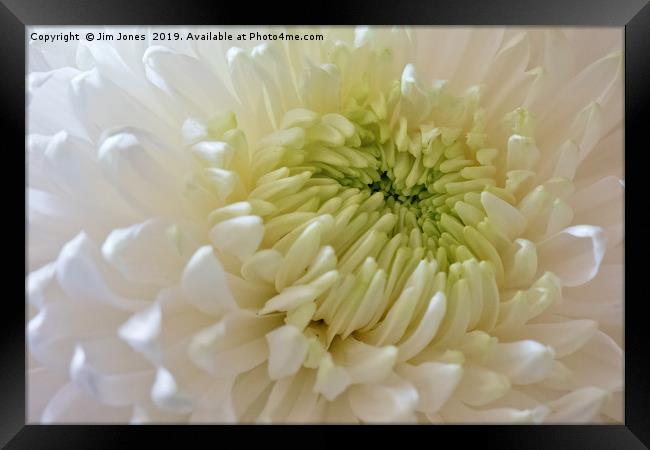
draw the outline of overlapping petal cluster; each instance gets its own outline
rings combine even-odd
[[[316,30],[326,38],[319,42],[213,42],[86,42],[75,45],[34,44],[30,47],[28,164],[29,170],[29,415],[35,422],[376,422],[469,423],[622,422],[622,63],[620,30],[419,29],[360,28]]]

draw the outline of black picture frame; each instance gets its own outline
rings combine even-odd
[[[298,5],[283,7],[276,2],[233,3],[130,0],[0,0],[0,60],[3,68],[0,83],[2,122],[7,131],[2,134],[4,173],[19,177],[26,174],[18,170],[25,161],[20,149],[25,146],[25,27],[32,25],[60,25],[249,24],[255,22],[282,24],[349,24],[515,25],[613,26],[625,27],[625,150],[626,205],[635,205],[625,209],[625,233],[633,243],[625,253],[625,425],[461,426],[411,427],[407,430],[388,427],[354,428],[368,437],[406,437],[408,443],[421,439],[425,445],[442,445],[442,441],[466,444],[468,439],[491,448],[598,449],[647,448],[650,444],[650,368],[646,344],[650,342],[643,297],[642,285],[648,265],[642,262],[648,245],[642,234],[650,229],[646,215],[648,190],[643,183],[647,146],[647,122],[650,99],[650,6],[647,0],[494,0],[488,1],[456,0],[411,2],[353,1],[328,2],[312,8]],[[303,426],[286,431],[283,427],[203,426],[65,426],[25,425],[25,305],[19,292],[3,299],[0,363],[0,445],[15,449],[60,448],[130,448],[138,441],[154,448],[166,444],[201,446],[199,439],[215,448],[231,441],[227,434],[238,433],[239,446],[258,433],[274,434],[276,443],[292,442],[341,444],[331,433],[345,427]],[[17,182],[3,176],[4,222],[24,229],[7,231],[3,244],[14,244],[20,252],[19,232],[25,233],[25,256],[27,241],[25,222],[18,219],[21,210],[26,214],[24,198],[18,195]],[[28,273],[25,260],[24,273],[8,254],[5,259],[5,282],[17,287]],[[303,17],[289,17],[289,9]],[[314,434],[305,440],[302,433]]]

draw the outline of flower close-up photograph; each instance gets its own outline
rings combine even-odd
[[[27,422],[35,424],[317,424],[622,424],[624,420],[624,33],[621,27],[422,26],[244,27],[30,27],[26,31],[26,272]]]

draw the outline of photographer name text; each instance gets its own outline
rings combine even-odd
[[[191,32],[162,32],[153,31],[149,33],[134,33],[118,32],[114,33],[98,32],[77,33],[73,32],[61,33],[43,33],[33,32],[29,35],[31,40],[46,43],[64,43],[84,40],[89,41],[182,41],[275,41],[322,41],[324,38],[322,34],[307,34],[282,32],[276,33],[249,32],[245,33],[231,33],[222,31],[197,33]]]

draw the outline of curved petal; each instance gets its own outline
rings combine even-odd
[[[598,102],[604,99],[609,90],[613,89],[617,83],[622,83],[622,54],[621,49],[598,60],[580,72],[551,98],[544,102],[545,109],[539,113],[538,130],[539,135],[547,138],[549,142],[555,139],[566,139],[570,128],[574,120],[583,109],[593,102]],[[599,127],[599,135],[601,136],[608,131],[607,127]]]
[[[538,341],[547,345],[552,348],[557,358],[561,358],[575,352],[585,345],[597,331],[597,324],[590,320],[571,320],[554,323],[541,323],[525,324],[517,330],[508,334],[508,337],[515,339],[524,339]],[[546,351],[539,347],[542,355],[546,355]]]
[[[102,254],[126,279],[135,282],[157,284],[163,286],[171,285],[177,280],[183,266],[197,246],[196,240],[187,226],[180,225],[168,220],[152,218],[144,222],[125,228],[113,230],[102,246]]]
[[[181,284],[183,295],[189,302],[201,311],[211,315],[218,316],[226,311],[236,308],[237,304],[228,286],[225,270],[221,263],[215,255],[211,246],[203,246],[196,251],[187,264],[183,272]]]
[[[261,217],[252,216],[241,216],[226,220],[215,225],[210,232],[210,239],[220,251],[234,255],[243,260],[249,257],[255,252],[262,241],[264,233],[264,226]]]
[[[102,423],[111,424],[121,424],[128,423],[131,415],[131,407],[121,407],[117,408],[101,404],[92,397],[76,386],[72,383],[68,383],[60,389],[48,403],[42,414],[40,422],[44,424],[69,423],[75,423],[98,424]]]
[[[595,277],[598,272],[599,267],[605,253],[606,237],[602,228],[588,225],[577,225],[565,229],[559,233],[537,244],[538,261],[538,273],[549,271],[557,275],[561,279],[563,286],[577,286],[585,283]]]
[[[29,321],[27,328],[27,337],[31,354],[40,362],[49,367],[63,372],[67,371],[76,343],[84,340],[110,336],[126,317],[123,312],[112,308],[107,308],[99,304],[65,301],[53,301],[42,308],[38,314]]]
[[[192,361],[198,366],[214,376],[221,378],[232,377],[255,367],[266,360],[269,355],[268,345],[264,337],[269,331],[277,327],[283,318],[275,316],[268,316],[260,317],[244,310],[237,310],[229,313],[217,324],[202,330],[194,335],[189,343],[188,352]]]
[[[177,382],[172,374],[166,369],[162,367],[156,371],[155,379],[151,389],[151,400],[161,409],[176,413],[188,413],[193,410],[194,403],[194,399],[180,389]]]
[[[219,80],[201,60],[183,54],[166,47],[157,45],[148,47],[144,54],[142,59],[145,66],[147,77],[152,83],[169,94],[180,97],[183,101],[186,109],[193,112],[200,111],[205,116],[213,114],[217,111],[226,110],[237,106],[233,98]]]
[[[523,341],[508,343],[500,343],[495,346],[486,363],[488,367],[504,374],[508,377],[513,384],[530,384],[538,382],[544,379],[552,371],[554,360],[554,351],[549,347],[531,340],[525,340]]]
[[[154,111],[144,106],[139,100],[134,98],[101,74],[96,68],[80,73],[71,80],[71,100],[76,116],[84,125],[90,139],[97,140],[105,129],[129,126],[135,124],[153,134],[164,138],[169,142],[175,142],[175,136],[170,131],[175,126],[164,119]]]
[[[214,323],[214,318],[204,314],[184,305],[178,288],[169,288],[161,291],[156,300],[150,307],[134,314],[116,328],[118,335],[134,349],[158,366],[164,364],[171,365],[178,356],[184,356],[188,340],[196,332]]]
[[[64,372],[60,372],[43,367],[29,368],[27,379],[27,421],[31,423],[40,423],[42,414],[47,404],[51,399],[68,381],[68,379]]]
[[[547,404],[551,411],[547,417],[546,422],[551,423],[563,424],[570,423],[583,423],[590,422],[596,416],[607,399],[607,394],[604,390],[592,387],[584,387],[576,390],[562,397]]]
[[[290,325],[286,325],[272,331],[265,336],[269,346],[269,358],[268,365],[269,375],[271,379],[276,380],[296,373],[300,368],[307,354],[308,347],[308,343],[307,339],[297,327]]]
[[[47,72],[31,73],[26,81],[28,100],[27,113],[29,133],[48,134],[54,134],[66,129],[70,134],[84,138],[88,137],[83,123],[78,119],[72,106],[68,100],[69,92],[72,80],[81,73],[74,67],[66,67]]]
[[[77,384],[103,404],[114,406],[125,406],[134,404],[147,393],[154,380],[154,368],[132,350],[123,342],[115,338],[83,342],[77,345],[70,364],[70,378]]]
[[[574,212],[574,219],[576,223],[586,223],[602,227],[605,231],[608,248],[613,248],[623,240],[623,227],[624,219],[623,215],[624,189],[620,179],[610,176],[598,181],[577,192],[570,198],[570,204]]]
[[[393,346],[376,347],[366,344],[351,337],[344,340],[341,344],[343,357],[346,362],[343,363],[353,383],[367,383],[380,382],[390,375],[397,358],[397,349]]]
[[[200,399],[193,410],[189,420],[190,423],[210,424],[221,423],[235,423],[237,419],[232,400],[232,384],[223,380],[217,380],[212,386]]]
[[[459,385],[455,397],[459,399],[465,404],[475,406],[481,406],[486,405],[504,395],[510,388],[510,383],[508,377],[480,366],[473,364],[467,364],[463,369],[463,375]]]
[[[417,390],[419,399],[416,410],[430,414],[436,414],[444,404],[452,395],[456,389],[462,377],[462,368],[460,364],[452,364],[432,362],[428,362],[415,366],[408,364],[402,364],[397,367],[397,373],[407,381],[413,384]]]
[[[413,414],[418,402],[418,392],[412,385],[399,377],[395,375],[380,384],[368,384],[356,385],[351,388],[348,394],[351,408],[355,415],[364,422],[371,423],[409,422],[415,419]]]
[[[572,378],[577,386],[593,386],[610,391],[621,391],[623,386],[623,353],[620,347],[608,336],[599,330],[579,351],[560,360],[572,373]]]
[[[63,290],[69,297],[78,301],[94,301],[108,305],[127,311],[136,311],[146,307],[151,303],[145,299],[128,297],[115,290],[119,289],[126,294],[146,294],[140,288],[123,281],[117,273],[112,273],[110,267],[103,261],[99,250],[96,246],[84,233],[80,233],[77,237],[65,245],[61,252],[57,261],[57,279]]]
[[[457,401],[453,401],[448,403],[440,413],[448,423],[467,423],[498,424],[521,423],[532,424],[541,423],[544,419],[548,411],[547,408],[541,407],[530,409],[501,408],[485,409],[481,410],[468,407]]]
[[[429,344],[435,336],[444,317],[446,310],[446,295],[442,292],[437,292],[429,302],[420,322],[414,332],[401,342],[399,343],[398,348],[399,352],[398,359],[401,362],[407,361],[415,356]]]
[[[334,363],[330,353],[326,353],[320,360],[317,375],[316,381],[314,385],[314,391],[323,395],[330,402],[334,400],[345,391],[352,381],[350,376],[345,368]]]
[[[99,164],[110,183],[133,208],[149,216],[185,216],[191,214],[188,203],[182,196],[185,187],[183,178],[187,175],[190,166],[186,156],[179,156],[173,150],[142,130],[125,128],[113,129],[103,140],[98,151]]]
[[[624,179],[624,156],[623,147],[624,143],[623,128],[619,126],[610,133],[602,138],[580,164],[577,169],[574,181],[578,192],[586,187],[591,185],[608,176],[614,176],[620,179]]]

